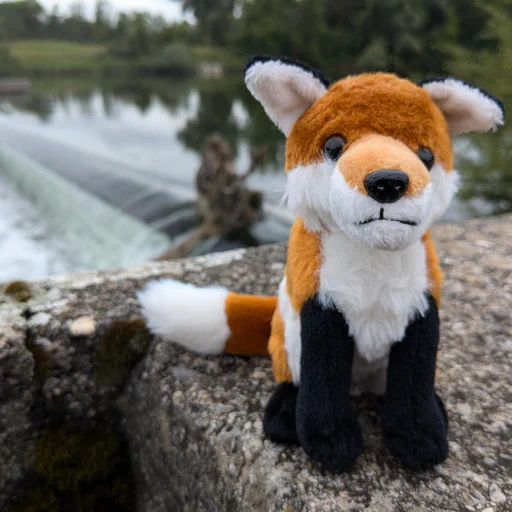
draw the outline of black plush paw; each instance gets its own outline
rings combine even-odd
[[[296,425],[296,408],[298,388],[291,383],[282,383],[276,388],[265,409],[263,419],[263,425],[266,436],[272,441],[284,444],[299,444],[297,436]]]
[[[403,408],[398,415],[396,411],[384,411],[382,421],[384,440],[390,452],[402,462],[407,468],[417,471],[432,469],[435,465],[444,461],[448,455],[447,422],[447,417],[444,405],[438,396],[434,395],[428,403],[421,405],[417,404],[409,408]]]
[[[355,416],[348,416],[345,420],[339,419],[336,426],[331,426],[327,423],[320,423],[317,418],[305,417],[297,418],[298,437],[301,445],[309,457],[320,464],[325,469],[334,473],[346,472],[352,468],[361,452],[362,446],[362,437],[360,427]]]

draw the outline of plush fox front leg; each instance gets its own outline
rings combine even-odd
[[[337,309],[323,306],[316,297],[305,303],[301,315],[301,333],[302,343],[301,366],[301,377],[297,405],[297,431],[301,446],[312,459],[321,463],[325,469],[335,472],[345,471],[351,468],[361,451],[362,439],[360,428],[351,404],[350,395],[351,375],[354,350],[354,341],[349,334],[349,328],[343,315]]]
[[[351,374],[354,351],[354,341],[348,331],[348,326],[343,315],[338,310],[323,306],[315,296],[304,304],[300,314],[301,330],[300,384],[298,388],[291,382],[279,383],[264,412],[264,429],[267,436],[274,441],[289,444],[300,444],[312,459],[322,464],[324,468],[334,472],[346,471],[353,465],[361,450],[362,441],[360,429],[350,401]],[[275,362],[278,347],[271,351]],[[279,370],[279,365],[274,365],[274,371]]]
[[[408,327],[403,340],[393,346],[389,357],[388,376],[382,420],[384,439],[391,452],[406,466],[414,470],[429,469],[445,460],[448,454],[447,427],[447,418],[443,403],[435,391],[435,377],[436,359],[439,337],[439,326],[438,309],[435,301],[430,295],[428,311],[423,315],[418,315]]]

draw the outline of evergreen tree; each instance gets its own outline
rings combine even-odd
[[[129,37],[130,41],[130,46],[133,56],[141,56],[149,54],[151,51],[151,36],[149,31],[148,22],[145,15],[141,13],[137,13],[133,18],[131,22],[131,32]]]
[[[2,3],[0,3],[0,39],[8,40],[13,39],[32,39],[41,37],[42,33],[41,19],[44,11],[41,5],[35,0],[24,0]]]
[[[106,0],[97,0],[95,11],[94,34],[95,40],[101,42],[107,40],[111,35],[111,8],[110,3]]]
[[[221,46],[226,45],[229,41],[234,22],[234,13],[236,0],[183,0],[183,11],[192,13],[197,21],[198,28],[202,36],[204,43]]]

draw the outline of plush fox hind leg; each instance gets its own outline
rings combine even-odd
[[[435,78],[418,85],[390,74],[377,73],[352,76],[331,84],[318,72],[300,63],[261,56],[251,61],[246,70],[246,85],[286,137],[287,204],[297,217],[290,236],[286,269],[276,298],[236,295],[220,287],[200,288],[170,280],[152,283],[138,296],[149,328],[156,334],[202,354],[271,355],[277,386],[264,412],[264,431],[272,441],[300,444],[311,458],[332,472],[351,469],[361,451],[362,435],[349,395],[367,391],[384,395],[382,430],[387,448],[407,467],[418,471],[442,462],[448,455],[446,410],[435,389],[435,373],[439,336],[439,313],[442,276],[429,228],[445,211],[457,189],[457,173],[453,168],[453,155],[450,137],[468,132],[496,130],[504,121],[502,104],[486,92],[452,78]]]

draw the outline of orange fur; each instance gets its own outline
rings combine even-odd
[[[273,371],[275,380],[277,383],[288,382],[292,382],[292,377],[288,362],[285,346],[285,339],[284,324],[278,307],[275,311],[272,323],[272,333],[269,341],[268,350],[272,358]]]
[[[303,304],[317,292],[319,285],[319,278],[318,274],[321,263],[321,242],[319,234],[307,231],[302,220],[298,218],[293,225],[290,236],[287,263],[285,274],[287,278],[287,291],[294,309],[299,312],[302,308]]]
[[[267,346],[270,334],[270,327],[272,318],[277,305],[277,297],[265,297],[242,295],[232,293],[227,296],[225,310],[228,321],[228,324],[232,334],[227,342],[225,351],[230,354],[237,355],[259,355],[263,356],[268,355],[268,350]]]
[[[287,281],[287,293],[294,309],[299,312],[305,302],[317,292],[319,284],[318,279],[318,272],[321,263],[319,235],[307,231],[302,220],[298,218],[293,225],[290,235],[287,263],[285,274]],[[284,324],[278,308],[277,307],[272,322],[272,332],[269,344],[269,351],[272,357],[274,375],[277,382],[292,382],[292,377],[289,366],[285,345]]]
[[[390,74],[376,73],[349,77],[332,85],[324,96],[315,103],[299,118],[288,137],[286,149],[286,171],[298,166],[320,161],[322,157],[321,151],[326,140],[333,135],[338,134],[344,136],[347,141],[346,149],[367,134],[377,134],[389,136],[402,142],[415,153],[422,147],[430,148],[446,170],[451,170],[453,165],[453,157],[447,122],[426,91],[413,83]]]
[[[441,293],[444,275],[440,266],[433,239],[429,229],[422,239],[425,246],[430,290],[436,302],[438,307],[440,307],[441,301]]]

